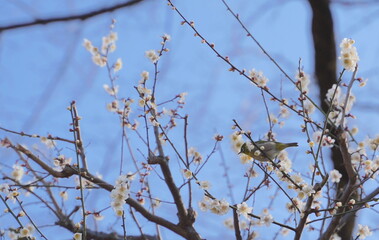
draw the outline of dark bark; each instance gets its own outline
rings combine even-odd
[[[324,112],[327,112],[329,107],[325,100],[326,92],[337,82],[336,65],[336,46],[334,36],[333,19],[328,0],[308,0],[310,4],[313,13],[312,24],[312,31],[315,53],[315,75],[318,82],[321,106]],[[340,149],[336,147],[332,147],[332,160],[335,169],[339,171],[342,175],[335,198],[336,200],[342,194],[344,187],[348,185],[348,175],[346,171]],[[336,230],[338,235],[343,239],[351,239],[352,233],[355,223],[355,215],[351,214],[343,223],[340,222]],[[328,128],[331,134],[336,135],[337,129],[333,129],[329,124]],[[336,145],[339,145],[337,140]]]

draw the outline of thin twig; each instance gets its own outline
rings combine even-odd
[[[28,134],[21,131],[22,132],[19,132],[11,130],[1,127],[0,126],[0,130],[2,130],[10,133],[17,134],[17,135],[29,137],[34,138],[40,138],[43,136],[36,134]],[[50,140],[54,140],[66,142],[74,144],[75,142],[71,140],[59,137],[54,137],[50,135],[49,134],[46,138]]]
[[[28,214],[26,210],[24,208],[21,201],[19,200],[17,196],[15,198],[18,203],[20,207],[27,217],[31,223],[41,236],[43,238],[47,240],[46,236],[44,235],[36,225],[32,219]]]
[[[81,164],[80,163],[79,156],[81,156],[82,161],[84,169],[87,170],[87,166],[85,158],[83,146],[80,135],[79,121],[79,117],[77,111],[75,103],[76,102],[72,100],[70,109],[72,120],[72,131],[74,136],[76,153],[76,160],[77,158],[76,165],[77,163],[79,173],[80,199],[82,211],[82,215],[83,235],[83,239],[87,239],[86,232],[87,227],[86,224],[86,213],[84,197],[84,188],[82,180],[81,167],[80,169]]]

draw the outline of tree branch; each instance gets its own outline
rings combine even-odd
[[[143,0],[133,0],[126,2],[114,5],[114,6],[104,8],[85,13],[69,16],[56,17],[43,19],[37,19],[33,21],[21,23],[13,24],[2,26],[0,26],[0,33],[7,30],[11,30],[21,28],[29,27],[37,25],[41,25],[48,24],[56,22],[63,22],[68,21],[79,20],[83,21],[93,17],[95,17],[104,13],[111,12],[127,7],[134,5],[142,1]]]
[[[9,147],[24,154],[30,159],[36,163],[46,171],[54,177],[59,178],[67,178],[73,175],[80,175],[87,180],[110,192],[113,190],[114,186],[95,176],[90,173],[85,169],[82,169],[79,171],[71,166],[67,165],[62,171],[56,171],[27,149],[20,145],[15,146],[8,141],[7,143]],[[189,229],[184,230],[184,228],[165,219],[155,215],[151,213],[136,201],[132,198],[128,198],[125,202],[129,205],[142,215],[148,220],[155,223],[167,228],[172,231],[185,238],[189,237]],[[187,228],[189,226],[184,226]]]

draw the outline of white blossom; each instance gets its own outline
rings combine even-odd
[[[235,131],[230,137],[233,150],[237,153],[239,153],[241,150],[241,148],[244,142],[242,136],[241,132]],[[241,156],[245,155],[246,154],[241,154]]]
[[[211,187],[211,185],[209,181],[199,181],[198,183],[200,188],[204,190],[209,190]]]
[[[74,239],[75,240],[82,240],[82,233],[75,233],[73,237]]]
[[[372,233],[369,228],[368,226],[364,226],[360,224],[358,224],[358,229],[357,236],[359,236],[359,239],[364,239],[369,236],[373,234]]]
[[[261,215],[260,216],[260,224],[264,225],[268,226],[267,227],[271,225],[271,224],[274,220],[272,216],[269,212],[268,209],[264,209]]]
[[[248,206],[246,202],[241,202],[243,203],[237,204],[237,213],[245,217],[246,218],[248,218],[248,214],[250,214],[252,212],[253,208]]]
[[[116,72],[122,69],[123,63],[121,59],[122,58],[118,58],[116,62],[113,67],[114,71]]]
[[[330,170],[330,175],[332,183],[339,183],[342,176],[342,175],[338,170],[334,169],[331,172]]]
[[[191,171],[187,169],[182,169],[182,171],[184,178],[189,179],[190,179],[194,176],[193,175],[192,171]]]
[[[333,147],[335,140],[329,136],[328,136],[325,134],[322,135],[322,131],[317,131],[313,133],[313,138],[315,143],[319,144],[321,139],[321,134],[322,136],[322,138],[321,145],[325,147]]]
[[[233,218],[229,218],[223,221],[224,225],[224,226],[231,230],[234,230],[234,222]]]
[[[298,71],[295,77],[297,79],[298,83],[298,85],[299,89],[297,88],[299,91],[301,89],[303,93],[306,92],[308,93],[309,92],[309,88],[308,87],[310,83],[310,79],[309,75],[305,73],[302,71]]]
[[[256,84],[260,87],[264,87],[266,86],[269,79],[266,78],[263,74],[263,72],[259,71],[259,72],[254,69],[253,69],[249,71],[249,78]]]
[[[13,179],[15,179],[17,181],[21,181],[21,180],[24,175],[24,168],[21,166],[16,164],[14,165],[13,166],[13,170],[11,174]]]
[[[112,200],[111,205],[117,216],[122,216],[123,212],[123,206],[125,203],[126,199],[128,199],[130,194],[130,178],[126,175],[120,175],[116,181],[116,183],[113,190],[112,190],[110,195]]]
[[[108,84],[104,84],[103,87],[106,92],[110,95],[113,96],[117,95],[119,88],[119,86],[110,87]]]
[[[150,59],[151,62],[156,63],[159,59],[160,58],[157,54],[155,50],[149,50],[145,52],[145,56],[149,59]]]
[[[341,50],[339,58],[341,61],[344,68],[349,71],[354,71],[358,61],[359,61],[359,58],[356,47],[355,47],[352,45],[356,42],[352,39],[344,38],[341,43],[340,46]]]

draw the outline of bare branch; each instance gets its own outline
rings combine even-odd
[[[11,148],[24,154],[40,166],[46,171],[53,176],[57,178],[67,178],[73,175],[80,175],[87,180],[110,192],[113,190],[114,186],[95,176],[88,172],[88,171],[82,168],[80,172],[76,169],[72,167],[67,165],[62,171],[56,171],[54,170],[44,162],[27,149],[20,145],[15,146],[9,143]],[[167,220],[157,216],[151,213],[136,201],[130,198],[126,200],[127,205],[128,204],[141,214],[148,220],[152,222],[156,223],[167,228],[181,236],[186,238],[188,235],[186,231],[181,227]],[[168,167],[166,162],[163,165],[166,172]]]
[[[142,1],[143,0],[133,0],[126,2],[114,5],[114,6],[109,7],[96,10],[86,13],[79,14],[70,16],[66,16],[50,18],[42,19],[37,19],[33,21],[15,24],[6,25],[4,26],[0,26],[0,33],[5,31],[10,30],[21,28],[29,27],[37,25],[43,25],[52,23],[57,22],[64,22],[68,21],[79,20],[83,21],[97,16],[108,12],[112,12],[120,9],[134,5]]]

